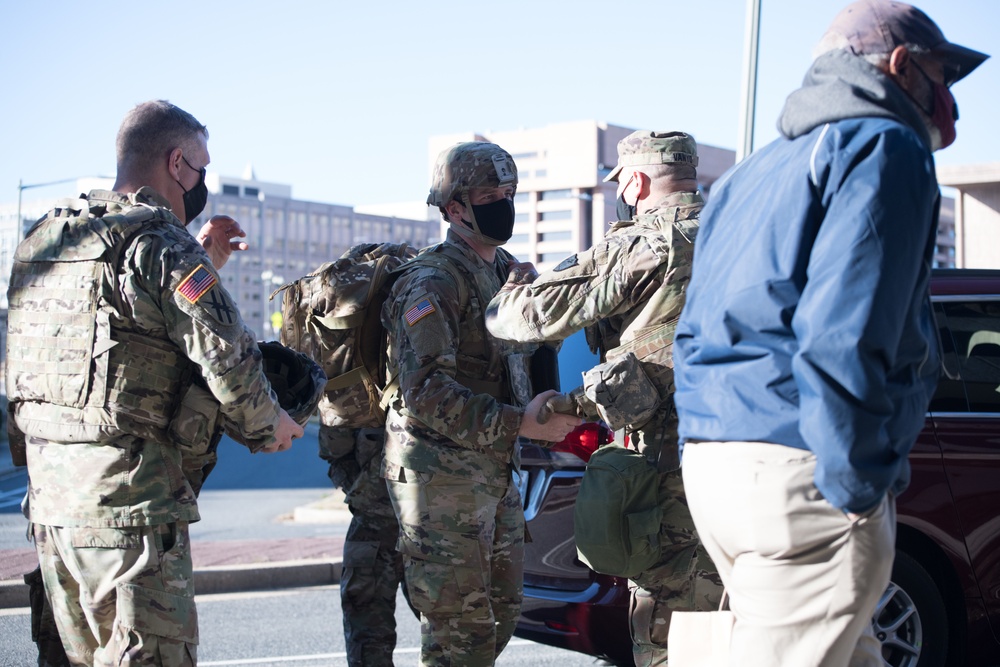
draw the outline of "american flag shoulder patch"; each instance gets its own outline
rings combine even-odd
[[[195,303],[214,286],[216,285],[217,280],[213,273],[207,269],[201,264],[193,271],[177,286],[176,291],[179,293],[191,303]]]
[[[428,298],[423,298],[417,304],[410,308],[404,315],[407,324],[411,326],[423,318],[435,312],[435,308]]]

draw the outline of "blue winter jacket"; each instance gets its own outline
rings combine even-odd
[[[818,59],[803,89],[790,97],[779,125],[785,135],[734,167],[716,185],[702,214],[687,302],[678,325],[674,349],[677,406],[681,440],[771,442],[811,451],[817,456],[816,486],[832,506],[859,513],[877,504],[889,489],[899,494],[910,480],[907,456],[922,426],[939,371],[939,348],[929,300],[930,266],[936,235],[939,194],[927,132],[898,88],[871,66],[853,57]]]

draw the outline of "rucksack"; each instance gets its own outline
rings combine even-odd
[[[276,289],[270,296],[272,300],[282,291],[282,324],[280,332],[281,343],[310,357],[321,366],[329,379],[318,409],[320,420],[324,426],[354,428],[376,428],[385,425],[385,394],[393,379],[386,377],[387,349],[387,333],[381,322],[382,307],[395,281],[406,267],[417,264],[431,265],[451,273],[459,289],[459,301],[464,305],[469,298],[465,279],[448,259],[435,252],[437,245],[420,251],[404,243],[368,243],[354,246],[336,260],[322,265],[309,274]]]
[[[381,309],[395,279],[394,270],[417,254],[416,249],[404,243],[368,243],[354,246],[336,260],[322,265],[309,274],[276,289],[270,299],[283,292],[281,301],[282,323],[280,333],[281,343],[309,356],[321,366],[329,379],[319,406],[320,421],[326,426],[358,428],[380,427],[385,424],[385,413],[380,403],[386,384],[386,333],[381,322]]]
[[[659,534],[662,515],[658,500],[659,476],[643,455],[633,449],[611,444],[599,448],[591,456],[581,482],[574,510],[574,535],[579,558],[596,572],[629,578],[634,578],[655,564],[660,557]]]

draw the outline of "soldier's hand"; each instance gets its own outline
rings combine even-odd
[[[539,420],[539,415],[548,399],[560,393],[554,390],[550,390],[537,395],[531,400],[526,408],[519,431],[519,435],[530,439],[554,442],[562,441],[569,432],[582,422],[577,416],[555,413],[550,413],[544,422]]]
[[[521,285],[531,284],[539,275],[534,265],[530,262],[517,262],[511,259],[508,263],[508,277],[504,287],[509,288],[515,287]]]
[[[206,251],[211,259],[214,267],[218,270],[224,266],[233,252],[247,250],[250,246],[245,242],[231,240],[235,238],[245,238],[246,234],[236,220],[226,215],[216,215],[203,225],[196,238]]]
[[[285,410],[281,410],[279,424],[275,433],[275,438],[270,445],[264,447],[262,451],[270,453],[287,450],[292,446],[292,440],[303,436],[304,432],[303,428],[290,417]]]

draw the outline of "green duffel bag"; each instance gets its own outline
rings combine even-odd
[[[654,565],[660,557],[659,532],[662,515],[658,500],[659,479],[654,467],[647,463],[644,456],[634,450],[612,444],[599,448],[591,457],[582,480],[574,511],[574,535],[579,558],[596,572],[612,575],[633,578]]]

